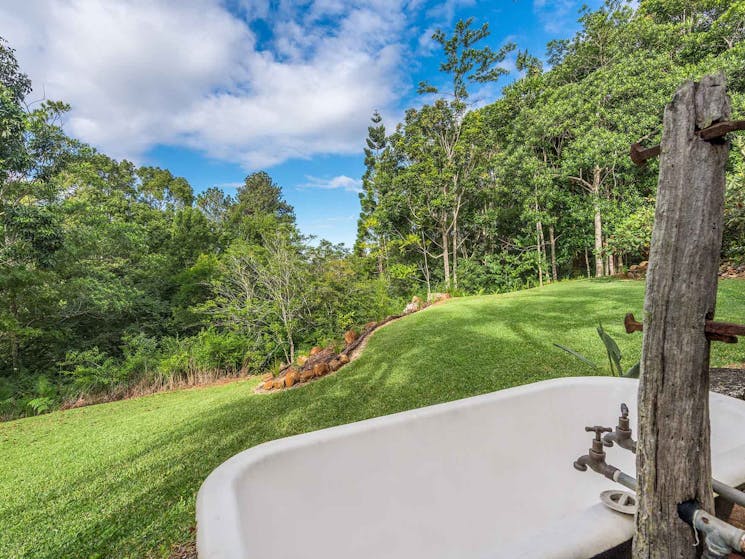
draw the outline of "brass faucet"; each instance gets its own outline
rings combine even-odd
[[[584,431],[595,433],[595,437],[592,442],[592,446],[589,450],[589,453],[578,458],[573,464],[575,468],[580,471],[586,471],[588,466],[594,471],[603,475],[610,480],[614,480],[614,476],[619,470],[615,467],[607,464],[605,461],[606,454],[603,448],[603,442],[601,438],[602,433],[613,431],[610,427],[596,426],[588,427]]]
[[[635,453],[637,443],[632,438],[632,432],[630,427],[628,418],[629,410],[627,404],[621,403],[621,414],[614,432],[606,434],[601,438],[605,447],[612,447],[615,442],[620,447]]]

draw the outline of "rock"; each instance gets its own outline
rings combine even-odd
[[[346,354],[340,354],[337,359],[341,364],[342,365],[349,363],[350,359],[349,358]]]
[[[355,341],[358,337],[358,333],[353,329],[351,329],[344,333],[344,340],[346,345],[348,345]]]
[[[314,346],[310,351],[309,354],[310,356],[314,356],[321,352],[322,350],[323,349],[318,346]]]
[[[264,381],[261,387],[265,390],[270,390],[273,388],[274,380],[272,379]]]
[[[289,388],[293,386],[298,379],[298,374],[296,370],[291,370],[286,374],[285,379],[285,386]]]
[[[281,389],[285,387],[285,377],[273,380],[273,383],[272,388],[275,389]]]
[[[341,362],[337,359],[334,359],[330,361],[328,365],[331,372],[338,370],[342,365]]]
[[[364,330],[370,330],[374,328],[378,324],[374,321],[370,322],[369,322],[364,326]]]
[[[630,265],[629,270],[631,272],[635,272],[639,270],[639,265],[634,264],[636,265]]]
[[[452,297],[450,293],[430,293],[428,297],[428,301],[431,302],[437,302],[445,300],[451,299]]]
[[[313,370],[314,376],[319,377],[324,375],[328,373],[329,371],[329,367],[328,363],[317,363],[313,368]]]
[[[405,308],[403,312],[403,314],[410,314],[415,312],[419,310],[419,308],[417,304],[412,302],[408,304]]]
[[[315,377],[313,370],[308,370],[301,372],[300,376],[300,380],[304,382],[308,381],[313,378]]]
[[[639,270],[644,271],[646,271],[648,267],[648,261],[641,261],[639,265]]]
[[[418,304],[419,306],[422,302],[422,299],[415,295],[415,296],[412,297],[412,301],[410,302]]]
[[[305,365],[305,364],[308,360],[308,356],[307,356],[302,355],[297,358],[297,364],[301,367]]]
[[[267,373],[262,376],[262,380],[265,381],[273,380],[274,376],[272,373]]]

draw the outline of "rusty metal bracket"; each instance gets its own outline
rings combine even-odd
[[[630,148],[630,156],[634,164],[638,166],[645,164],[646,160],[659,155],[661,151],[661,146],[659,145],[646,149],[641,147],[640,143],[633,143]]]
[[[725,136],[731,132],[745,130],[745,120],[739,120],[735,121],[725,121],[717,123],[696,132],[704,141],[711,141]],[[661,146],[659,145],[649,148],[644,148],[638,143],[632,143],[630,149],[630,156],[634,164],[638,166],[644,165],[647,160],[659,155],[661,151]]]
[[[718,322],[710,320],[705,320],[705,334],[707,339],[711,341],[718,341],[726,343],[738,343],[738,338],[736,337],[745,335],[745,325],[741,325],[732,323]],[[643,331],[643,323],[636,321],[632,313],[628,313],[625,317],[624,322],[625,329],[627,333],[638,332]]]
[[[738,120],[736,121],[726,121],[714,124],[697,132],[698,135],[704,140],[708,141],[723,137],[729,132],[745,130],[745,120]]]

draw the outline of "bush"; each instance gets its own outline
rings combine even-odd
[[[158,373],[161,380],[171,383],[176,381],[193,379],[195,375],[202,376],[207,373],[212,376],[231,375],[247,370],[259,360],[258,353],[252,350],[249,340],[235,332],[221,332],[211,329],[207,329],[194,336],[182,339],[172,338],[164,338],[160,352],[161,356],[158,367]]]
[[[61,363],[63,374],[72,380],[73,390],[80,394],[93,394],[103,392],[111,392],[126,385],[127,377],[126,371],[121,366],[116,359],[94,347],[90,350],[72,351],[67,353],[65,361]]]
[[[163,357],[161,349],[156,339],[149,337],[142,333],[124,337],[124,343],[122,348],[123,360],[121,365],[123,374],[127,379],[154,379],[156,376]]]
[[[458,267],[458,283],[459,289],[471,294],[500,293],[515,291],[530,285],[532,279],[537,272],[531,259],[530,253],[515,255],[503,253],[485,255],[482,260],[469,258],[459,260]]]
[[[26,406],[30,408],[36,415],[44,413],[53,409],[58,405],[59,399],[59,395],[57,387],[47,376],[41,375],[36,379],[35,386],[34,397],[26,402]]]
[[[202,371],[223,369],[230,373],[237,373],[250,365],[250,347],[246,339],[234,332],[218,332],[211,329],[201,331],[197,336],[192,338],[191,355],[191,362],[193,367]]]

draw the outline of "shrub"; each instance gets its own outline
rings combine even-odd
[[[72,380],[72,389],[80,394],[90,394],[102,392],[111,392],[125,385],[127,378],[126,372],[114,358],[95,347],[89,350],[71,351],[66,354],[66,359],[61,364],[63,374]]]
[[[149,337],[142,333],[137,334],[124,337],[122,350],[123,360],[121,365],[123,375],[129,380],[151,380],[155,378],[163,357],[162,351],[156,339]]]

